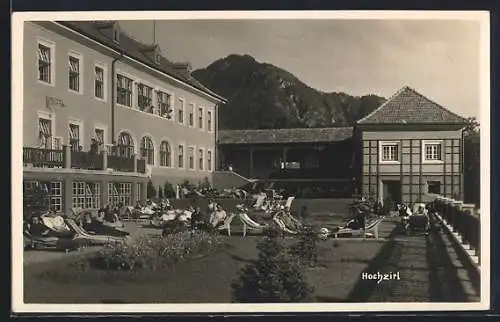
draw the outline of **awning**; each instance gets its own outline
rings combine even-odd
[[[98,67],[96,67],[95,70],[95,77],[97,81],[101,81],[102,83],[104,80],[104,78],[103,73],[104,75],[103,69],[102,69]]]
[[[75,58],[70,57],[69,60],[69,71],[75,73],[79,73],[79,60]]]
[[[69,134],[70,140],[78,140],[79,138],[79,126],[70,124],[72,125],[69,126]]]
[[[44,137],[49,137],[51,136],[51,121],[46,119],[39,119],[39,123],[40,131]]]
[[[39,46],[38,51],[38,59],[46,63],[50,63],[50,49],[43,47],[45,48],[40,48]]]

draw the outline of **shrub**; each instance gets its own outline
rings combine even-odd
[[[149,180],[147,186],[147,198],[149,199],[154,198],[158,195],[157,194],[156,190],[151,180]]]
[[[290,248],[290,255],[296,259],[299,264],[304,265],[313,266],[317,264],[317,258],[318,246],[317,248],[318,235],[311,226],[305,225],[298,231],[298,243],[294,245]]]
[[[165,198],[173,198],[176,196],[176,192],[173,186],[170,182],[166,181],[164,184],[163,189],[163,194]]]
[[[164,197],[163,189],[162,188],[160,184],[158,187],[158,198],[161,199]]]
[[[211,188],[211,184],[208,178],[209,177],[205,177],[202,179],[204,180],[199,183],[198,188],[201,190],[205,189],[209,189]]]
[[[276,229],[270,229],[266,232],[266,236],[258,243],[257,247],[259,251],[258,258],[244,267],[240,272],[238,278],[231,283],[233,301],[242,303],[289,302],[307,302],[312,300],[313,288],[308,285],[300,266],[289,256],[280,242],[279,233]]]
[[[131,241],[124,243],[106,245],[99,253],[94,256],[89,257],[86,268],[113,271],[123,271],[158,270],[169,266],[181,260],[189,258],[194,256],[207,254],[221,248],[226,239],[223,236],[210,234],[202,231],[196,232],[185,231],[165,236],[161,238],[154,238],[143,236]]]

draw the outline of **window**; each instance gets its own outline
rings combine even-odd
[[[212,111],[208,111],[207,114],[207,129],[210,133],[212,130]]]
[[[78,182],[74,181],[72,189],[73,189],[72,206],[74,208],[91,208],[95,209],[101,207],[101,190],[100,183],[84,182]]]
[[[439,181],[429,181],[428,184],[428,193],[437,194],[441,194],[441,182]]]
[[[128,206],[132,205],[132,200],[131,183],[108,183],[108,204],[112,205],[116,205],[121,204],[124,206]]]
[[[80,76],[81,78],[80,69],[80,59],[78,58],[73,56],[69,56],[69,89],[76,92],[80,92]]]
[[[198,125],[200,129],[203,129],[203,109],[204,108],[200,107],[198,109]]]
[[[170,144],[166,141],[162,141],[160,147],[160,166],[171,167],[171,149]]]
[[[154,108],[152,101],[153,103],[153,88],[150,87],[144,84],[138,84],[138,106],[141,111],[146,111],[150,113],[154,113],[152,109]]]
[[[194,118],[195,104],[191,104],[190,107],[188,121],[189,126],[194,127]]]
[[[207,152],[207,169],[208,171],[212,171],[212,152],[213,151],[209,150]]]
[[[157,91],[157,107],[159,115],[166,118],[170,119],[172,110],[171,109],[171,95],[162,91]]]
[[[199,149],[198,153],[199,157],[199,161],[198,166],[199,164],[199,170],[203,170],[204,168],[204,151],[203,149]]]
[[[184,146],[182,145],[178,145],[178,168],[184,168]]]
[[[398,143],[390,143],[385,142],[381,143],[381,161],[384,162],[388,162],[386,161],[392,162],[390,161],[395,162],[399,161],[399,147]]]
[[[118,74],[117,77],[117,103],[126,106],[131,107],[132,105],[132,83],[133,83],[132,79],[126,77],[122,75]]]
[[[141,157],[146,160],[147,164],[152,165],[154,164],[154,146],[152,141],[151,138],[146,136],[142,138],[141,143]]]
[[[123,132],[119,135],[117,147],[117,152],[118,156],[128,157],[132,157],[134,154],[134,143],[132,138],[129,133],[125,132]]]
[[[38,186],[46,192],[50,208],[57,212],[63,211],[63,182],[59,181],[41,182],[43,181],[24,181],[23,183],[24,197],[26,198],[27,195],[30,195],[30,191],[32,191]]]
[[[39,118],[38,122],[39,128],[39,139],[38,137],[39,142],[37,148],[44,149],[51,149],[52,147],[52,139],[53,141],[52,132],[52,121],[49,119],[43,118]]]
[[[105,142],[104,133],[104,129],[99,128],[95,128],[95,139],[96,139],[99,146],[104,146]]]
[[[80,149],[80,127],[78,124],[70,123],[69,126],[69,142],[72,151],[79,151]]]
[[[177,119],[178,123],[183,124],[184,124],[184,101],[181,99],[179,99],[179,103],[177,115]]]
[[[140,201],[141,200],[142,184],[140,183],[136,183],[136,201]]]
[[[424,150],[423,152],[424,154],[424,161],[442,161],[442,146],[441,142],[424,142],[423,146]]]
[[[61,150],[63,149],[62,142],[62,138],[60,137],[54,137],[53,140],[53,149],[56,150]]]
[[[51,47],[38,43],[38,80],[47,83],[52,83],[52,71],[53,59],[52,55],[53,53]]]
[[[194,170],[194,147],[189,147],[188,152],[189,168],[189,169]]]
[[[104,69],[101,67],[95,66],[95,75],[94,94],[96,98],[104,99]]]

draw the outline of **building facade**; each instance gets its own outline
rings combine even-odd
[[[463,194],[463,138],[462,134],[465,123],[465,119],[455,114],[408,87],[404,87],[376,110],[357,122],[361,140],[362,167],[361,174],[362,190],[365,194],[375,197],[383,202],[387,200],[400,201],[408,203],[425,202],[427,193],[439,194],[462,200]]]
[[[75,207],[94,207],[117,202],[132,204],[138,199],[145,197],[147,181],[151,180],[156,187],[167,181],[174,184],[187,180],[195,184],[205,178],[211,180],[215,169],[217,104],[224,102],[223,98],[204,87],[190,76],[190,65],[174,63],[165,58],[157,44],[143,44],[129,37],[121,31],[118,22],[102,22],[81,21],[77,22],[26,22],[24,30],[23,139],[24,179],[28,186],[36,181],[43,182],[48,188],[54,206],[58,211]]]
[[[293,191],[295,187],[328,189],[331,196],[338,195],[346,186],[350,185],[356,170],[354,148],[357,144],[353,136],[353,127],[337,127],[335,128],[305,128],[283,129],[235,130],[220,130],[218,137],[218,151],[222,169],[230,168],[237,173],[254,181],[274,182],[276,187],[285,186]]]

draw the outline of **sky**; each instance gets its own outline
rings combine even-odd
[[[163,55],[173,61],[191,63],[193,69],[204,68],[214,61],[232,54],[248,54],[260,62],[270,63],[290,72],[308,85],[318,90],[328,92],[344,92],[351,95],[376,94],[387,98],[404,86],[409,86],[463,117],[474,116],[479,117],[479,22],[460,20],[312,20],[156,20],[156,42],[160,45]],[[153,21],[120,21],[122,30],[143,43],[153,43]]]

